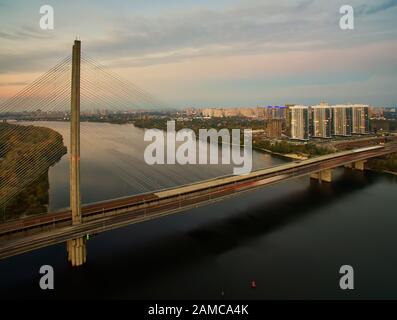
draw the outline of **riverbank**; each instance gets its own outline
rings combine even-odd
[[[274,140],[253,136],[252,148],[259,152],[266,153],[279,158],[295,161],[305,160],[311,157],[319,156],[329,154],[340,151],[363,147],[370,145],[378,145],[381,140],[383,141],[387,138],[374,137],[357,140],[352,140],[327,144],[317,144],[312,142],[304,143],[294,143],[284,140]],[[195,124],[191,123],[176,122],[176,130],[182,129],[186,126],[193,130],[197,138],[199,129],[214,129],[225,128],[228,130],[232,130],[230,123],[224,123],[220,126],[215,122],[205,122],[201,121]],[[155,118],[153,119],[144,119],[134,123],[135,126],[142,129],[155,128],[163,131],[167,130],[166,122],[171,119],[161,119]],[[397,172],[397,159],[390,159],[386,160],[378,159],[374,159],[371,164],[377,172]],[[241,123],[239,127],[242,131],[247,123]],[[259,123],[255,123],[255,126],[258,127]]]
[[[383,173],[390,174],[396,176],[397,176],[397,172],[389,171],[386,170],[382,171]]]
[[[378,170],[369,168],[365,168],[365,170],[372,172],[379,173],[389,174],[390,175],[397,176],[397,172],[390,171],[386,170]]]
[[[29,125],[29,126],[5,123],[0,123],[0,210],[4,211],[7,216],[2,218],[14,218],[21,215],[42,212],[48,203],[48,169],[60,160],[67,151],[63,143],[63,139],[62,135],[55,131],[48,128]]]
[[[276,152],[266,149],[255,147],[253,147],[254,150],[265,153],[270,154],[273,156],[279,157],[283,159],[291,160],[295,161],[300,160],[305,160],[309,158],[306,156],[291,153],[285,154],[280,153]]]
[[[367,162],[366,167],[371,170],[373,171],[397,175],[397,154],[393,154],[377,159],[371,159]]]
[[[253,136],[252,146],[254,150],[270,154],[288,160],[305,160],[312,156],[324,155],[333,152],[327,148],[324,148],[313,143],[298,144],[283,140],[276,140],[255,136]],[[231,118],[233,119],[221,119],[195,120],[187,122],[181,121],[176,121],[176,131],[186,128],[192,129],[198,139],[199,131],[201,129],[209,130],[212,129],[218,130],[223,129],[230,131],[236,128],[241,129],[241,133],[245,129],[250,129],[254,130],[263,129],[264,125],[263,121],[257,120],[237,119]],[[150,118],[148,119],[140,119],[133,122],[134,126],[143,129],[158,129],[163,131],[167,131],[167,121],[172,120],[168,118]],[[242,134],[241,135],[241,141],[243,141]]]

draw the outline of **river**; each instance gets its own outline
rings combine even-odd
[[[394,246],[397,241],[397,216],[396,211],[397,177],[384,174],[337,169],[332,184],[311,183],[307,177],[297,179],[243,194],[238,197],[182,213],[100,234],[88,241],[87,263],[82,268],[72,268],[68,263],[64,243],[0,261],[0,297],[34,298],[94,298],[169,299],[205,298],[214,299],[334,298],[350,299],[361,298],[397,298],[397,256]],[[174,166],[170,165],[149,166],[143,162],[143,130],[127,125],[82,123],[81,158],[82,201],[86,203],[124,196],[228,174],[233,170],[231,165]],[[68,206],[69,186],[69,168],[68,155],[49,170],[49,209],[53,210]],[[47,264],[53,266],[55,274],[55,290],[43,291],[39,288],[40,266]],[[354,290],[341,290],[339,286],[339,267],[350,264],[354,270]],[[280,164],[286,161],[265,154],[253,152],[254,169]],[[43,122],[35,124],[52,128],[63,134],[67,147],[69,138],[68,124],[60,122]],[[251,285],[253,280],[256,284],[255,289]]]

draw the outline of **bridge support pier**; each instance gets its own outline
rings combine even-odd
[[[332,182],[332,171],[331,169],[327,169],[316,173],[311,174],[310,177],[312,179],[318,180],[320,182],[325,182],[329,183]]]
[[[346,165],[343,167],[353,169],[361,171],[364,171],[365,169],[365,163],[368,161],[364,160],[360,160],[362,161],[357,161]]]
[[[358,170],[363,171],[365,170],[365,166],[366,160],[361,160],[363,161],[358,161],[354,163],[354,169]]]
[[[72,265],[73,266],[79,266],[85,263],[86,261],[86,239],[82,237],[76,239],[68,240],[67,243],[68,260]]]

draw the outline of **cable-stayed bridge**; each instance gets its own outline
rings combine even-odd
[[[339,166],[352,165],[355,169],[364,170],[364,164],[367,159],[386,155],[397,151],[397,144],[390,144],[347,151],[259,170],[244,176],[226,176],[177,187],[161,189],[155,192],[145,192],[138,195],[85,205],[81,206],[80,183],[80,137],[84,135],[84,128],[80,126],[80,115],[81,111],[105,108],[111,108],[117,112],[134,108],[138,110],[157,109],[165,106],[150,94],[123,79],[83,53],[80,41],[75,41],[72,56],[66,58],[16,95],[0,106],[0,113],[4,115],[29,111],[61,112],[71,124],[70,151],[70,210],[42,214],[7,222],[0,225],[0,259],[61,242],[66,242],[69,259],[73,265],[78,266],[86,262],[86,240],[89,235],[178,212],[238,195],[245,192],[290,179],[307,175],[320,180],[330,182],[332,178],[331,170]],[[59,153],[53,151],[63,148],[62,140],[58,140],[49,148],[46,141],[36,143],[32,152],[48,153],[48,157],[44,160],[36,161],[22,151],[16,159],[14,167],[2,169],[0,184],[0,206],[18,193],[20,189],[32,183],[48,169],[48,165],[59,157]],[[23,139],[35,136],[35,127],[24,127],[18,135],[14,135],[12,130],[7,130],[2,140]]]

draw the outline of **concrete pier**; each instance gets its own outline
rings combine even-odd
[[[366,161],[364,160],[362,161],[358,161],[354,163],[354,169],[362,171],[366,170],[365,169],[365,165]]]
[[[74,266],[79,266],[85,263],[86,261],[86,242],[85,238],[76,238],[78,239],[69,240],[67,241],[68,261],[70,261],[73,267]]]
[[[357,161],[343,166],[346,168],[355,169],[355,170],[364,171],[365,169],[365,164],[367,161],[365,160],[361,160],[363,161]]]
[[[326,169],[328,170],[323,170],[319,172],[311,174],[310,177],[312,179],[318,180],[320,182],[325,182],[329,183],[332,182],[332,170],[330,169]]]

